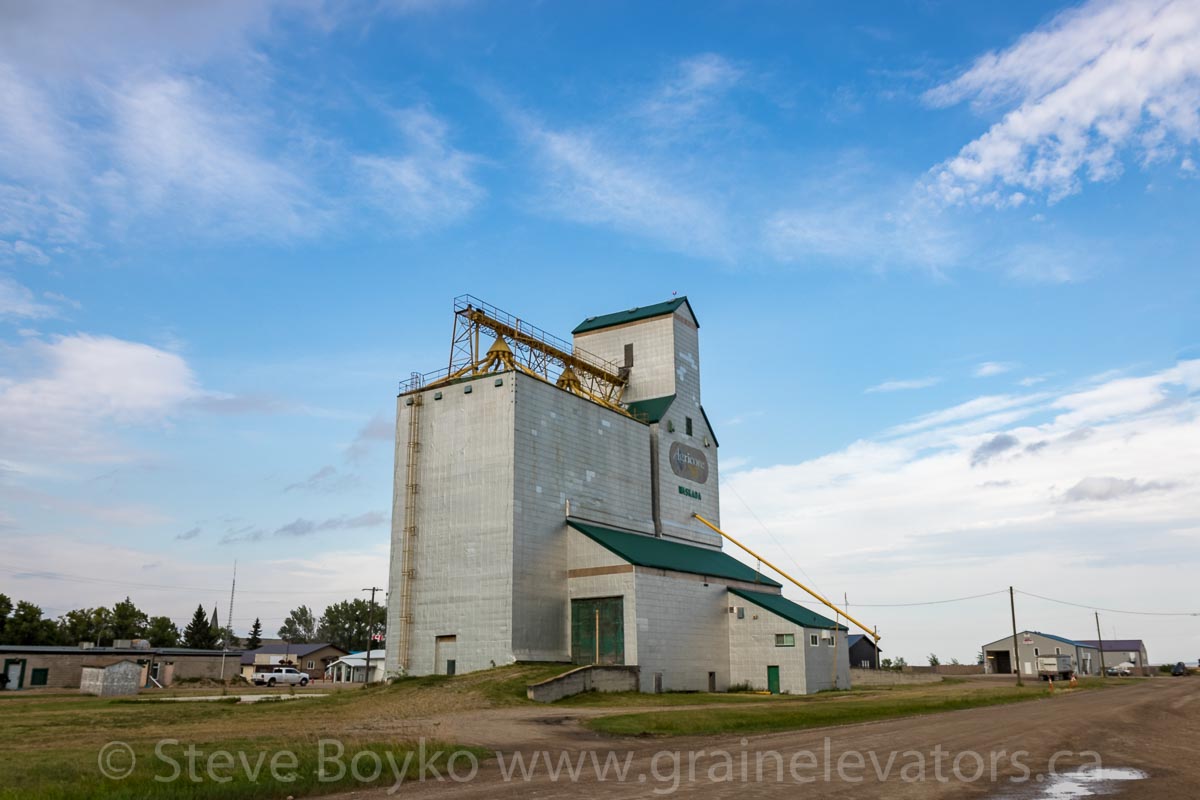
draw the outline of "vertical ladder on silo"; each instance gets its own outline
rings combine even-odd
[[[412,587],[416,573],[414,562],[417,542],[417,502],[419,490],[418,473],[420,446],[419,434],[420,411],[422,404],[422,393],[413,394],[410,408],[407,455],[401,586],[399,665],[404,674],[408,674],[410,667],[411,631],[413,622]]]

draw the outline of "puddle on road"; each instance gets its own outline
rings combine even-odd
[[[1082,798],[1113,795],[1123,791],[1125,783],[1145,779],[1149,776],[1140,770],[1129,768],[1088,768],[1052,777],[1047,783],[1039,785],[1032,793],[1006,796],[1010,800],[1073,800]]]

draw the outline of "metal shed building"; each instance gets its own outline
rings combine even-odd
[[[1020,670],[1021,675],[1031,677],[1037,674],[1037,657],[1043,655],[1071,655],[1072,669],[1079,675],[1100,675],[1100,650],[1074,640],[1059,636],[1035,631],[1025,631],[1017,634],[1017,653],[1014,658],[1011,635],[982,646],[987,672],[991,674],[1010,674]]]

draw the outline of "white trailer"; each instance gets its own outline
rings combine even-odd
[[[1073,674],[1072,660],[1070,655],[1060,654],[1058,655],[1043,655],[1037,657],[1038,676],[1044,681],[1056,680],[1070,680]]]

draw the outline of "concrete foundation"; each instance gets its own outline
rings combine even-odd
[[[530,700],[549,703],[570,696],[590,691],[605,692],[638,692],[638,666],[585,666],[527,687],[527,696]]]

